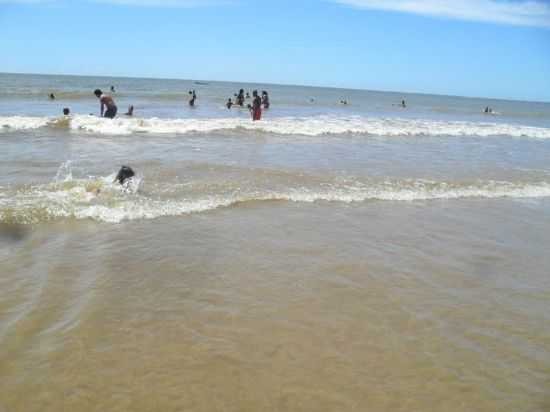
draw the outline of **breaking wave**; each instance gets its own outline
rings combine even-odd
[[[128,220],[153,219],[168,216],[179,216],[212,211],[219,208],[236,207],[242,204],[271,201],[310,203],[317,202],[328,202],[347,203],[375,201],[409,202],[477,198],[487,199],[494,198],[541,198],[550,197],[550,182],[543,181],[526,183],[522,182],[477,181],[469,183],[457,183],[420,180],[405,180],[312,184],[271,188],[264,184],[236,190],[211,189],[181,193],[178,185],[170,186],[171,192],[169,197],[164,196],[165,190],[150,193],[140,190],[141,179],[137,178],[128,188],[113,184],[114,175],[98,178],[74,179],[68,167],[62,166],[63,177],[58,175],[54,183],[13,188],[7,187],[0,188],[0,223],[32,224],[63,219],[91,219],[99,222],[116,223]]]
[[[130,135],[135,133],[154,134],[179,134],[233,131],[264,133],[271,133],[279,135],[301,135],[305,136],[344,135],[348,134],[389,137],[396,136],[466,136],[481,137],[502,136],[546,139],[550,138],[550,128],[535,127],[523,125],[487,122],[441,121],[417,119],[384,118],[357,116],[344,116],[326,115],[310,117],[286,117],[267,119],[260,122],[252,122],[246,118],[177,119],[168,119],[152,118],[148,119],[132,118],[119,118],[112,120],[91,116],[77,115],[69,118],[65,117],[58,118],[18,116],[0,116],[0,130],[5,132],[46,128],[63,128],[68,130],[108,135]]]

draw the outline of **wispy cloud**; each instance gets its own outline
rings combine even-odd
[[[198,7],[229,4],[231,1],[221,0],[93,0],[94,2],[107,3],[111,4],[132,6],[153,7],[185,8]]]
[[[550,3],[542,0],[331,0],[338,3],[365,9],[374,9],[408,13],[464,20],[514,25],[543,27],[550,28]]]
[[[101,3],[118,5],[129,6],[151,7],[174,8],[189,8],[231,4],[232,0],[86,0],[87,3]],[[68,3],[68,0],[0,0],[0,4],[4,3],[21,4],[43,4],[64,3]]]

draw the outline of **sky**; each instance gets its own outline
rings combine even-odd
[[[248,82],[292,84],[529,100],[550,101],[550,0],[192,0],[0,0],[0,72],[95,75],[237,81]]]

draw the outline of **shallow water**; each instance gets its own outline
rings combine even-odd
[[[273,106],[260,124],[250,123],[245,112],[223,110],[223,100],[240,85],[168,81],[0,75],[3,86],[0,104],[0,411],[110,410],[269,411],[418,411],[547,411],[550,407],[550,256],[550,105],[404,94],[410,108],[403,110],[391,105],[403,96],[386,93],[254,85],[270,91]],[[116,84],[118,102],[138,102],[137,118],[111,121],[88,116],[98,105],[87,90]],[[129,164],[139,173],[125,190],[111,183],[121,164]],[[185,92],[190,87],[200,88],[198,106],[193,111],[185,107]],[[69,102],[75,116],[61,121],[58,112]],[[478,111],[489,104],[501,115],[488,117]],[[59,97],[54,103],[43,99],[52,89]],[[343,97],[352,102],[347,108],[336,104]]]

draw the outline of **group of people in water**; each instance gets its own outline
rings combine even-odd
[[[256,89],[252,93],[252,104],[247,104],[246,108],[247,107],[251,113],[252,119],[254,121],[261,120],[262,109],[269,109],[270,105],[269,95],[267,91],[262,91],[261,98]],[[247,91],[246,96],[244,90],[244,89],[240,89],[239,92],[234,94],[235,102],[230,98],[228,100],[226,104],[227,109],[230,109],[234,106],[244,107],[246,99],[250,99],[250,95]]]
[[[261,120],[262,113],[262,109],[269,109],[270,103],[268,92],[263,90],[260,97],[257,90],[252,91],[252,103],[246,106],[250,111],[253,121]],[[118,109],[112,95],[105,93],[100,89],[96,89],[93,94],[100,100],[100,117],[113,119],[117,115]],[[244,107],[246,99],[250,99],[250,94],[247,92],[245,96],[244,89],[240,89],[239,94],[235,93],[235,103],[230,97],[226,104],[227,109],[231,109],[235,105],[240,107]],[[188,103],[190,107],[194,107],[197,99],[197,95],[195,90],[190,90]],[[133,117],[134,110],[134,106],[130,105],[127,112],[123,115]],[[62,109],[65,116],[70,115],[70,109],[67,107]],[[52,92],[49,96],[50,100],[55,100],[56,97]],[[111,93],[115,93],[115,87],[111,86]]]
[[[262,116],[262,111],[270,108],[270,100],[268,92],[264,90],[259,94],[257,90],[252,91],[252,97],[249,92],[245,93],[244,89],[240,89],[239,92],[234,94],[234,100],[230,97],[225,104],[226,108],[230,110],[234,106],[242,108],[246,107],[250,111],[252,120],[257,121],[261,120]],[[110,89],[111,94],[105,93],[100,89],[95,89],[94,94],[100,101],[100,116],[112,119],[117,115],[118,109],[111,93],[115,93],[115,89],[112,85]],[[194,107],[197,99],[197,94],[195,90],[189,90],[189,106]],[[134,106],[130,105],[127,112],[123,115],[131,117],[134,113]],[[398,104],[393,104],[393,106],[398,106],[402,108],[407,108],[407,104],[404,99]],[[496,114],[488,105],[483,111],[484,114]],[[62,109],[65,116],[70,115],[70,109],[66,107]],[[340,100],[339,104],[348,105],[351,103],[347,100]],[[49,96],[50,100],[55,100],[56,96],[52,92]],[[252,99],[250,103],[246,104],[248,99]],[[312,97],[309,101],[313,102],[315,101]]]

